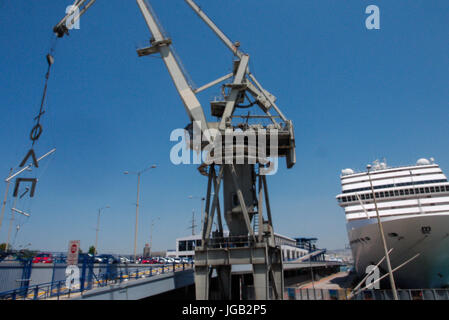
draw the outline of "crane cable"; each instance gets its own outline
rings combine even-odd
[[[46,56],[48,67],[47,72],[45,76],[45,83],[42,97],[39,111],[38,115],[33,119],[37,121],[35,125],[32,129],[30,134],[30,138],[32,141],[32,148],[37,140],[38,140],[42,133],[43,129],[40,123],[41,117],[45,113],[44,106],[47,93],[48,83],[52,65],[54,64],[54,54],[56,47],[57,42],[55,42],[56,38],[52,41],[52,45],[50,51]]]
[[[45,112],[44,107],[47,94],[48,84],[49,79],[52,65],[54,64],[54,55],[56,47],[57,42],[57,38],[55,37],[51,39],[51,44],[49,52],[46,56],[48,67],[45,77],[45,83],[39,111],[39,114],[33,119],[37,122],[30,132],[30,139],[32,140],[32,144],[31,148],[33,149],[34,145],[41,135],[43,131],[41,123],[41,117]],[[29,217],[24,221],[20,217],[17,221],[16,226],[16,230],[13,241],[15,242],[18,233],[21,227],[27,222]],[[24,206],[31,208],[31,204],[28,198],[25,202]],[[22,199],[29,190],[28,188],[18,199]]]

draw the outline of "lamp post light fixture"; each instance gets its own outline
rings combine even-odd
[[[371,165],[368,164],[366,167],[367,168],[368,176],[370,184],[373,200],[376,213],[379,230],[381,237],[382,242],[384,249],[385,256],[390,280],[390,283],[393,294],[395,300],[398,300],[398,298],[394,279],[390,261],[389,254],[385,238],[384,233],[383,227],[381,222],[377,205],[375,193],[370,174]]]
[[[95,249],[95,254],[98,254],[98,235],[99,231],[100,217],[101,212],[103,209],[107,209],[111,207],[109,205],[98,209],[97,222],[96,234]]]
[[[140,178],[141,174],[149,170],[157,167],[156,165],[152,165],[140,171],[136,172],[125,171],[124,174],[136,174],[138,178],[137,181],[137,193],[136,212],[135,232],[134,239],[134,263],[136,260],[137,238],[138,228],[138,212],[139,206]]]

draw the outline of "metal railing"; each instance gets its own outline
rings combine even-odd
[[[397,293],[399,300],[449,300],[449,289],[398,289]],[[394,300],[392,290],[366,290],[354,296],[353,300]]]
[[[78,288],[74,289],[69,289],[66,284],[66,280],[62,280],[22,287],[0,293],[0,300],[22,300],[69,299],[72,294],[81,293],[99,287],[104,287],[110,284],[120,283],[133,280],[150,277],[162,274],[173,273],[193,268],[193,263],[175,263],[163,265],[154,265],[136,268],[120,268],[113,264],[105,265],[105,272],[100,271],[97,275],[93,272],[91,275],[80,278],[80,284]]]
[[[327,289],[293,288],[285,288],[284,293],[284,300],[349,300],[349,296],[351,291],[350,289]],[[397,291],[399,300],[449,300],[449,289],[398,289]],[[391,290],[366,290],[354,296],[351,300],[394,300],[393,294]]]
[[[254,242],[253,238],[249,236],[231,236],[229,237],[214,237],[208,240],[207,247],[208,248],[225,248],[246,247],[250,247]]]

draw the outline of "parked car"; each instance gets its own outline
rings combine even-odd
[[[192,259],[184,257],[184,258],[181,259],[181,263],[191,263]]]
[[[163,264],[167,263],[167,259],[165,258],[160,257],[158,260],[159,264]]]
[[[143,258],[141,261],[142,264],[157,264],[160,263],[156,260],[152,258]]]
[[[102,254],[97,257],[100,259],[101,259],[101,262],[99,263],[120,263],[120,259],[110,254]]]
[[[7,258],[8,254],[7,252],[0,252],[0,262]]]
[[[131,263],[136,264],[141,264],[143,259],[143,257],[136,257],[135,261],[133,258],[131,261]]]
[[[78,259],[78,263],[90,262],[95,261],[93,255],[89,253],[80,253]]]
[[[125,257],[120,257],[120,263],[126,264],[130,263],[130,259],[129,259]]]
[[[0,254],[0,262],[4,261],[7,262],[13,262],[20,261],[20,257],[17,254],[13,253],[9,253],[3,252],[1,253]]]
[[[51,253],[41,253],[34,257],[32,262],[35,263],[53,263],[53,257]]]

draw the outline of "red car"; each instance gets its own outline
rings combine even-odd
[[[51,253],[41,253],[39,254],[33,258],[33,263],[53,263],[53,258]]]
[[[141,261],[142,264],[156,264],[158,263],[155,259],[149,258],[143,258]]]

